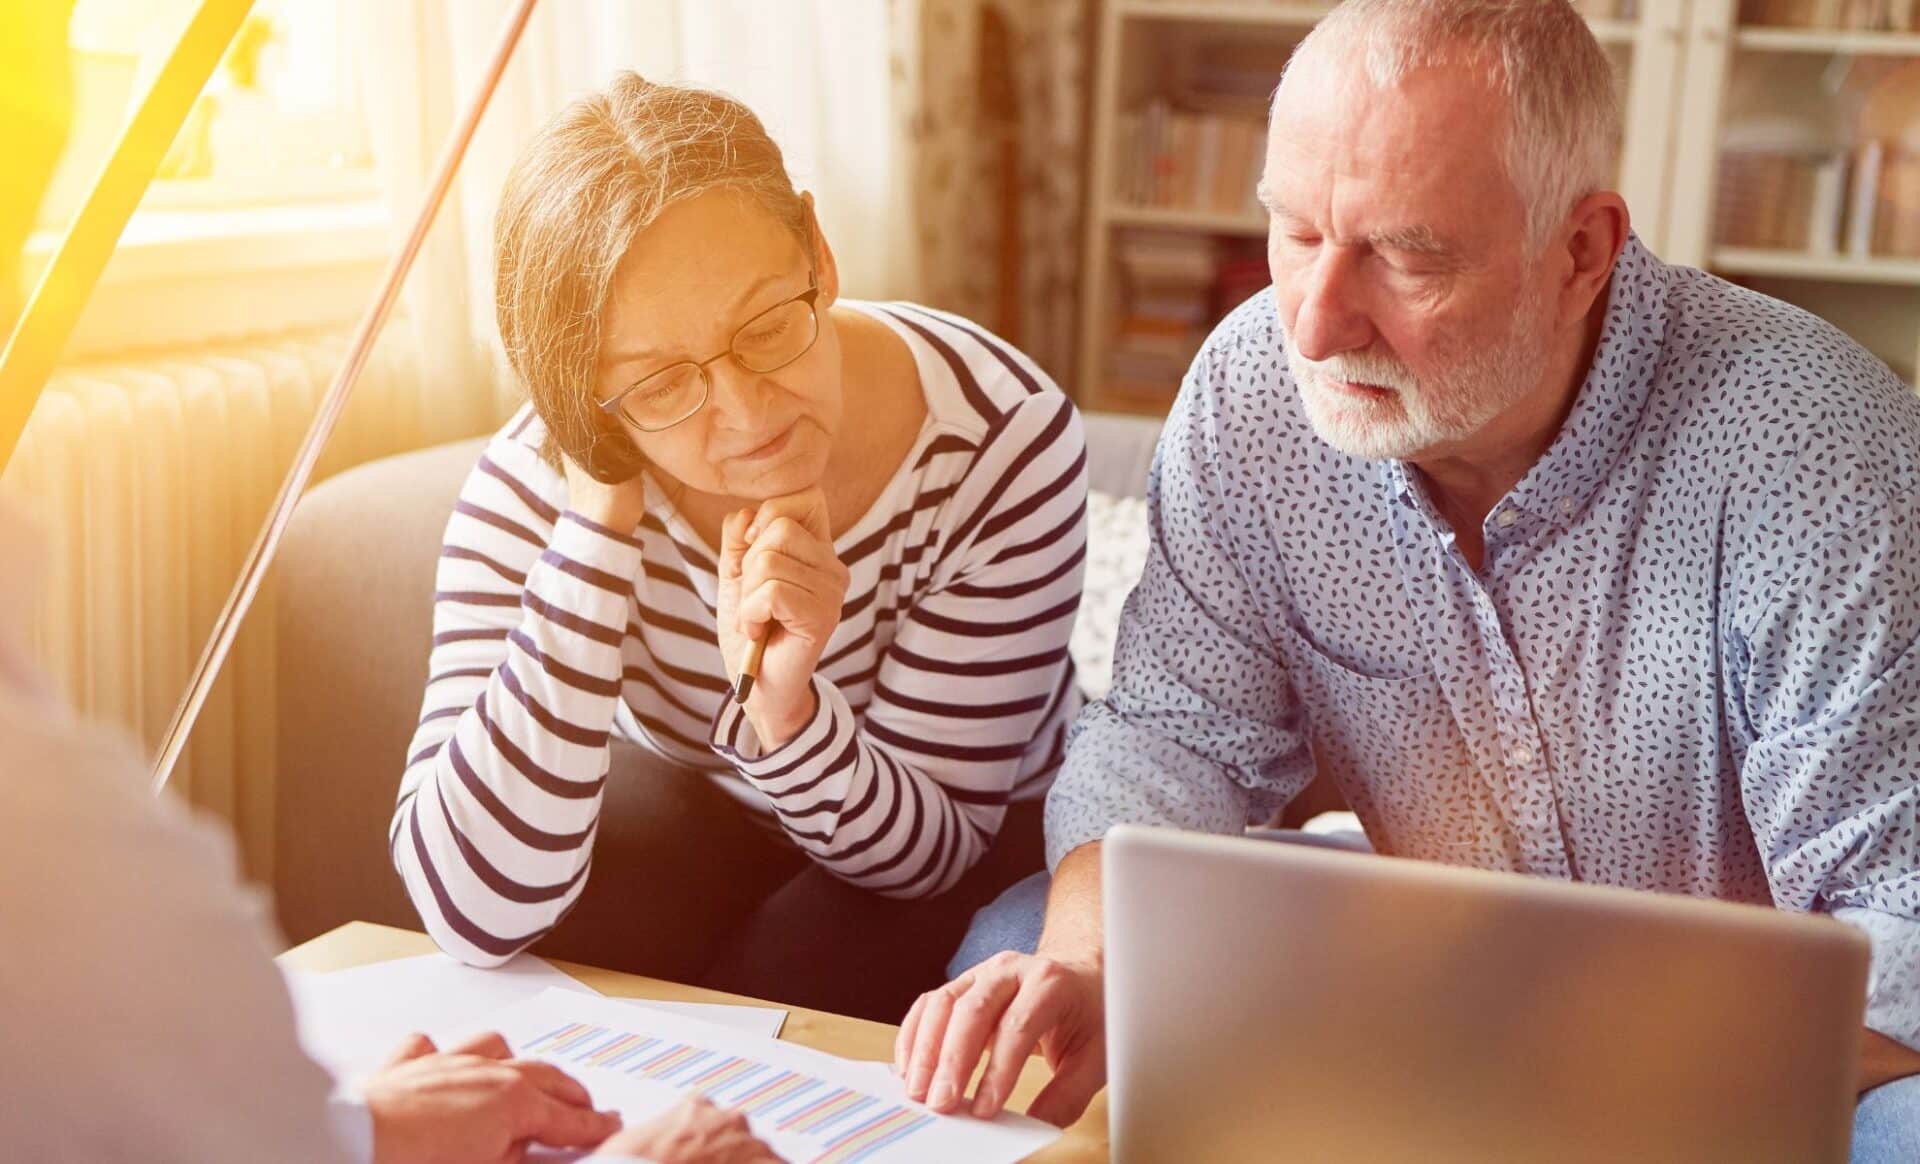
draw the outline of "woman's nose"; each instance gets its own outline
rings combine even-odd
[[[712,364],[708,370],[711,383],[711,398],[709,404],[714,420],[723,427],[744,430],[755,430],[765,413],[767,394],[762,376],[747,369],[729,355]]]

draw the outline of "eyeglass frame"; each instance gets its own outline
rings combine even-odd
[[[766,308],[735,329],[725,350],[703,360],[682,360],[668,365],[633,383],[610,399],[598,402],[598,408],[615,421],[623,420],[648,433],[665,432],[691,419],[707,406],[713,395],[713,380],[707,366],[730,356],[748,372],[764,374],[789,366],[807,354],[818,341],[819,331],[817,302],[820,292],[816,269],[810,266],[808,288],[803,292]],[[815,331],[807,345],[789,359],[768,368],[754,368],[739,358],[734,344],[740,334],[768,316],[798,302],[805,302]],[[684,366],[692,366],[700,377],[704,390],[699,402],[683,416],[659,428],[648,428],[624,413],[624,399],[648,384]]]

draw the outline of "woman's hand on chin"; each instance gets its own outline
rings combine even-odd
[[[851,575],[835,554],[825,496],[818,487],[761,502],[759,506],[731,513],[723,523],[717,617],[719,641],[729,676],[736,681],[755,640],[766,637],[765,651],[745,710],[763,749],[771,751],[790,741],[812,718],[817,709],[811,680],[822,651],[838,624]]]
[[[631,536],[645,514],[645,499],[644,476],[639,474],[619,483],[609,484],[596,479],[570,457],[562,457],[568,492],[568,508],[575,513],[624,536]]]

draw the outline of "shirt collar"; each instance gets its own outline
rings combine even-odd
[[[1667,268],[1631,234],[1614,269],[1605,323],[1588,372],[1572,408],[1554,441],[1502,504],[1512,505],[1564,527],[1577,517],[1629,447],[1653,387],[1664,344],[1666,323]]]
[[[1606,316],[1592,362],[1569,414],[1552,444],[1496,509],[1512,509],[1562,528],[1573,523],[1634,438],[1639,416],[1651,394],[1665,337],[1667,268],[1631,233],[1612,273]],[[1404,461],[1385,462],[1386,485],[1398,502],[1434,518],[1416,476]]]

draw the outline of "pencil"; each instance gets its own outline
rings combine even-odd
[[[767,637],[764,633],[760,638],[753,640],[750,650],[737,679],[734,694],[735,703],[743,705],[747,701],[755,681],[763,658]]]

